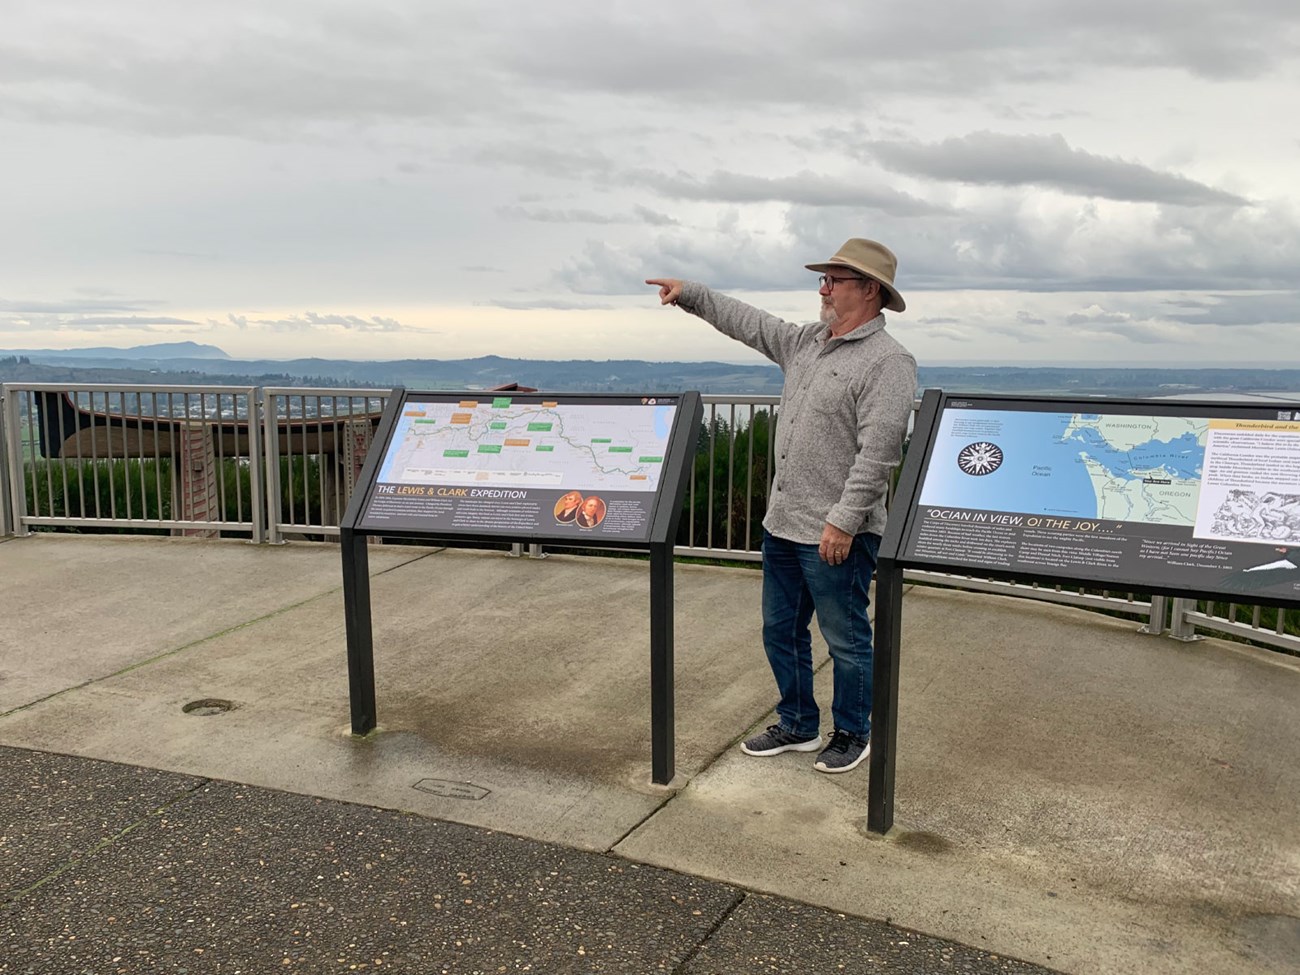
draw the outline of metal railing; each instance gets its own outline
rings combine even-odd
[[[1268,608],[1253,604],[1240,604],[1223,601],[1204,602],[1204,608],[1200,610],[1198,600],[1180,597],[1171,600],[1170,636],[1180,640],[1189,641],[1201,638],[1201,630],[1231,638],[1246,640],[1300,655],[1300,636],[1287,632],[1288,620],[1295,620],[1295,613],[1282,608]],[[1223,611],[1216,613],[1216,607]]]
[[[260,429],[250,421],[257,409],[254,388],[220,386],[148,386],[5,384],[3,398],[8,445],[11,530],[24,533],[34,527],[89,528],[212,536],[224,532],[245,533],[256,542],[262,540],[264,503],[260,470],[242,459],[260,452]]]
[[[10,494],[10,472],[13,462],[10,455],[10,425],[7,418],[6,402],[8,398],[7,391],[0,387],[0,536],[7,537],[13,534],[15,530],[13,521],[14,507]]]
[[[339,523],[351,497],[383,409],[390,395],[386,390],[347,389],[326,391],[292,388],[264,388],[260,395],[268,502],[268,542],[281,543],[286,535],[338,537]]]
[[[780,398],[776,396],[707,396],[702,397],[705,413],[687,491],[686,510],[675,551],[676,555],[754,561],[761,561],[761,524],[774,469],[774,430]]]
[[[388,390],[269,387],[6,384],[0,388],[0,526],[5,534],[26,534],[34,528],[74,528],[245,537],[255,542],[281,542],[287,537],[334,538],[389,394]],[[750,562],[761,561],[761,526],[774,467],[774,431],[780,400],[777,396],[704,396],[705,412],[675,553],[679,556]],[[1127,615],[1143,621],[1142,631],[1187,640],[1207,631],[1300,654],[1300,637],[1287,632],[1287,611],[1242,604],[1198,604],[1196,600],[1043,586],[944,573],[908,571],[910,582],[1022,597]]]

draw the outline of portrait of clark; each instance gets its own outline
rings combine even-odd
[[[606,514],[606,505],[602,498],[594,495],[586,498],[579,509],[576,519],[576,524],[581,528],[592,528],[600,524]]]

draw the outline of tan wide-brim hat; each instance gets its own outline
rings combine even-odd
[[[894,287],[893,283],[898,260],[891,251],[878,242],[860,238],[854,238],[847,241],[830,260],[824,263],[805,265],[808,269],[824,273],[836,269],[848,269],[877,281],[881,286],[887,299],[883,304],[883,308],[897,312],[904,312],[906,307],[903,297]]]

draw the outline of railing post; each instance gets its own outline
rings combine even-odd
[[[248,431],[249,439],[248,452],[251,496],[250,501],[252,526],[251,539],[252,544],[260,544],[266,541],[266,499],[265,470],[262,446],[262,426],[264,422],[263,390],[252,386],[247,392]]]
[[[1179,597],[1171,600],[1171,618],[1169,630],[1169,637],[1186,642],[1191,642],[1204,638],[1195,632],[1195,625],[1188,617],[1189,613],[1194,611],[1196,606],[1195,600]]]
[[[1169,597],[1161,595],[1152,595],[1150,602],[1150,609],[1148,622],[1139,628],[1138,632],[1150,635],[1161,635],[1165,630],[1168,609]]]
[[[2,387],[0,387],[0,536],[8,536],[12,534],[12,513],[10,499],[10,484],[9,471],[10,465],[8,445],[9,441],[8,431],[9,427],[7,412],[5,408],[7,397]]]
[[[270,544],[282,544],[283,540],[280,530],[280,505],[281,495],[279,449],[279,429],[275,406],[275,396],[264,388],[262,392],[262,413],[265,462],[266,518],[266,541]]]
[[[18,406],[19,398],[16,389],[0,385],[0,409],[4,413],[3,425],[6,430],[5,444],[0,449],[6,450],[7,464],[7,491],[3,492],[7,499],[5,532],[21,536],[30,534],[24,523],[27,504],[23,443]]]

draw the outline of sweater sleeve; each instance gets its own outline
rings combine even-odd
[[[783,368],[796,349],[801,326],[786,321],[736,299],[714,291],[699,282],[686,281],[678,301],[680,308],[703,319],[720,332],[756,350]]]

